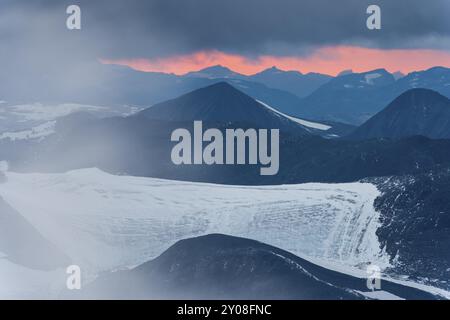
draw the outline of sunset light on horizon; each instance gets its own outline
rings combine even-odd
[[[427,69],[434,66],[441,66],[450,67],[450,53],[445,51],[426,49],[403,49],[387,50],[348,46],[337,46],[335,47],[323,47],[306,56],[280,56],[262,55],[253,59],[237,54],[230,54],[215,50],[209,51],[201,51],[191,54],[152,59],[111,59],[103,58],[99,60],[105,64],[113,64],[127,66],[136,70],[147,72],[158,72],[171,73],[179,75],[216,65],[220,65],[245,75],[251,75],[274,66],[285,71],[295,70],[303,73],[316,72],[335,76],[344,70],[351,69],[354,73],[383,68],[393,73],[399,71],[403,73]]]

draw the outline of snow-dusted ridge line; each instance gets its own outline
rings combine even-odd
[[[287,115],[283,113],[263,102],[259,100],[256,100],[258,103],[277,114],[290,120],[309,128],[325,131],[326,131],[332,128],[331,126],[319,123],[309,121],[294,117]]]

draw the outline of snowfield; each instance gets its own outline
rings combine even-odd
[[[31,223],[42,235],[55,244],[83,270],[85,279],[92,279],[100,272],[135,266],[156,257],[180,239],[213,233],[220,233],[258,240],[291,252],[299,256],[316,261],[322,261],[347,268],[365,270],[367,263],[373,263],[383,268],[389,266],[389,258],[381,249],[375,233],[378,226],[378,214],[373,207],[373,201],[380,194],[374,185],[366,183],[326,184],[313,183],[294,185],[250,187],[183,182],[148,178],[110,175],[97,169],[82,169],[61,174],[23,174],[6,172],[7,182],[0,184],[0,196]],[[0,259],[0,274],[14,271]],[[22,267],[18,267],[16,272],[23,273]],[[50,272],[41,272],[48,278]],[[44,283],[49,281],[36,279]],[[63,272],[58,272],[58,279]]]
[[[55,120],[69,115],[74,113],[83,112],[89,113],[99,117],[122,116],[128,116],[140,110],[141,109],[133,106],[110,106],[112,107],[85,105],[72,103],[56,104],[58,105],[37,103],[18,105],[9,105],[5,102],[0,107],[0,140],[8,139],[13,141],[16,140],[41,139],[49,135],[54,133]]]
[[[0,257],[0,299],[51,299],[58,296],[65,284],[67,276],[64,269],[60,269],[46,272],[37,270],[33,270],[13,263],[4,258]]]
[[[13,141],[17,140],[38,139],[42,139],[54,133],[55,132],[54,128],[55,128],[56,121],[49,121],[44,123],[30,129],[21,131],[0,133],[0,140],[7,139]]]
[[[263,102],[258,100],[255,100],[261,105],[277,114],[279,117],[283,117],[295,122],[305,127],[319,130],[326,131],[332,128],[333,127],[323,124],[309,121],[294,117],[287,115],[283,113]]]

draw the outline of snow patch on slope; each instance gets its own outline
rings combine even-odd
[[[265,103],[261,101],[257,100],[256,101],[265,107],[279,115],[304,126],[309,128],[326,131],[332,128],[333,127],[323,124],[309,121],[293,117],[285,114],[279,111]]]
[[[370,299],[383,300],[406,300],[386,291],[381,290],[377,290],[375,291],[368,291],[370,292],[356,291],[356,292]]]
[[[41,139],[53,133],[56,120],[74,113],[81,112],[85,112],[101,118],[115,116],[128,116],[141,110],[141,108],[126,105],[120,106],[108,106],[110,107],[86,105],[70,103],[60,104],[53,104],[31,103],[32,104],[10,105],[2,105],[0,109],[0,140],[5,139],[16,140],[37,139]]]
[[[7,139],[14,141],[18,140],[37,139],[41,139],[54,133],[55,131],[55,127],[56,121],[49,121],[42,124],[27,130],[18,131],[14,132],[8,132],[0,133],[0,140]]]
[[[87,105],[73,104],[47,105],[39,103],[35,103],[33,104],[29,104],[10,106],[8,111],[11,114],[22,117],[22,121],[46,121],[53,120],[60,117],[66,116],[72,113],[82,111],[102,111],[108,109],[105,107],[93,106]]]
[[[365,82],[370,85],[373,85],[374,84],[373,80],[381,77],[382,75],[378,73],[372,73],[370,74],[366,74],[365,77]]]

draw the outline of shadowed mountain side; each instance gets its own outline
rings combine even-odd
[[[442,169],[420,174],[396,177],[365,179],[365,181],[375,184],[382,193],[375,201],[374,206],[381,214],[381,225],[377,232],[381,244],[386,247],[386,251],[391,257],[395,257],[396,263],[395,268],[402,274],[407,274],[412,279],[447,289],[450,288],[450,250],[450,204],[449,200],[450,188],[450,169]]]
[[[102,276],[78,294],[75,298],[142,299],[324,299],[328,300],[345,299],[364,299],[362,292],[371,294],[366,285],[366,280],[353,277],[325,269],[280,249],[256,241],[216,234],[179,241],[157,258],[128,271],[122,271]],[[392,296],[384,295],[388,298],[397,297],[411,299],[432,299],[436,297],[422,291],[383,281],[383,292],[389,292]]]
[[[177,143],[169,141],[172,131],[177,128],[188,128],[192,131],[193,123],[178,123],[147,120],[140,117],[132,118],[114,118],[95,121],[65,133],[53,135],[44,142],[20,150],[21,154],[17,154],[17,145],[2,148],[1,153],[2,158],[10,161],[10,168],[14,171],[61,172],[77,168],[96,167],[111,173],[164,178],[182,180],[211,182],[231,184],[274,184],[312,182],[347,182],[369,177],[421,173],[436,167],[446,167],[450,162],[450,140],[431,140],[424,137],[411,137],[400,140],[376,139],[358,142],[338,140],[330,140],[317,137],[296,137],[280,133],[280,164],[278,174],[273,176],[260,176],[260,165],[173,165],[171,158],[172,147]],[[223,128],[219,123],[204,123],[204,129],[210,127]],[[246,124],[237,124],[244,129]]]
[[[441,139],[450,139],[450,99],[434,91],[426,89],[412,89],[402,94],[392,102],[383,110],[374,116],[358,128],[350,135],[345,138],[360,140],[385,137],[388,138],[402,138],[415,135],[422,135],[430,138]]]
[[[260,128],[275,129],[279,129],[282,131],[292,131],[298,133],[309,134],[309,132],[302,126],[286,117],[281,116],[275,112],[263,106],[254,99],[225,82],[220,82],[213,85],[199,89],[177,98],[155,105],[140,112],[141,115],[149,119],[168,121],[190,121],[201,120],[207,122],[233,123],[240,122],[244,122],[251,123]]]

